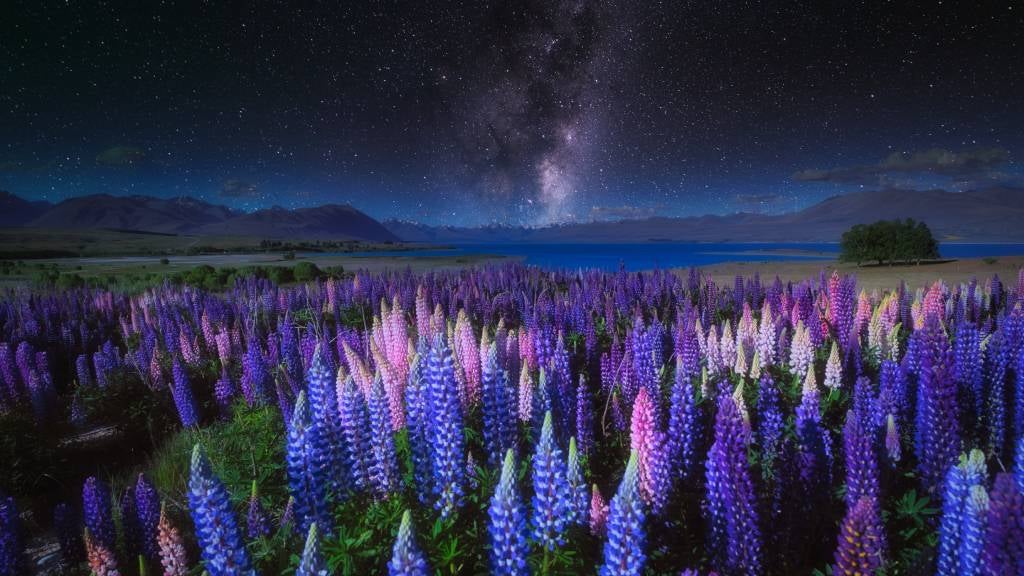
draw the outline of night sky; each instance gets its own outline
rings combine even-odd
[[[259,8],[212,1],[199,8],[167,2],[27,2],[5,6],[0,17],[0,188],[28,198],[58,199],[94,193],[194,196],[240,208],[349,203],[380,219],[397,218],[435,224],[530,224],[646,216],[794,210],[836,193],[881,188],[962,190],[998,184],[1024,186],[1024,6],[1012,3],[946,2],[876,2],[585,2],[430,2],[259,3]]]

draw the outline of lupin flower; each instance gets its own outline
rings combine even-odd
[[[227,490],[213,472],[209,462],[198,443],[193,450],[188,498],[196,536],[201,550],[205,568],[211,576],[255,576],[240,530],[237,524]]]
[[[312,523],[309,528],[299,566],[294,576],[329,576],[329,572],[325,561],[320,551],[319,537],[316,523]]]
[[[330,515],[327,506],[329,479],[325,477],[326,462],[317,456],[325,452],[323,448],[315,446],[324,440],[314,433],[309,406],[304,391],[299,394],[288,430],[286,457],[290,493],[295,500],[296,527],[300,533],[307,531],[310,524],[315,522],[321,526],[330,526]]]
[[[532,409],[534,401],[533,394],[533,382],[530,375],[530,371],[525,364],[521,367],[518,388],[518,414],[520,422],[530,422],[533,418],[532,413]]]
[[[510,448],[506,453],[499,482],[490,503],[489,512],[490,524],[489,528],[491,549],[491,574],[516,575],[529,573],[526,562],[529,550],[526,538],[526,524],[525,515],[515,483],[516,477],[515,462],[513,453]]]
[[[406,423],[411,455],[415,490],[420,503],[427,503],[429,495],[432,491],[431,484],[431,450],[428,437],[427,390],[423,376],[423,361],[426,350],[425,340],[421,339],[416,353],[411,362],[405,393]]]
[[[846,464],[846,480],[847,488],[846,497],[847,507],[854,507],[863,496],[871,497],[877,502],[879,495],[879,476],[871,430],[865,430],[863,418],[852,409],[847,412],[843,436]]]
[[[22,546],[21,532],[18,512],[13,497],[0,496],[0,576],[15,576],[23,573],[26,566]]]
[[[158,529],[158,542],[160,562],[163,569],[164,576],[186,576],[188,569],[187,553],[180,533],[176,527],[170,522],[165,509],[161,507]]]
[[[481,380],[483,400],[483,427],[484,443],[487,450],[488,460],[491,464],[496,464],[504,451],[513,446],[515,435],[515,417],[506,373],[498,368],[496,344],[492,342],[488,347],[482,360]]]
[[[340,426],[342,435],[345,440],[343,448],[346,452],[347,466],[350,471],[354,486],[358,489],[368,488],[370,484],[370,423],[366,405],[365,398],[356,385],[353,377],[349,376],[340,380],[337,385],[339,402]]]
[[[93,383],[91,375],[91,371],[86,354],[80,354],[76,359],[76,373],[78,380],[78,385],[83,388],[91,386]]]
[[[278,520],[278,525],[281,530],[294,527],[295,523],[295,498],[290,495]]]
[[[757,431],[761,449],[767,470],[765,471],[774,471],[774,463],[779,455],[784,429],[785,419],[781,409],[780,392],[770,374],[765,372],[760,379],[758,391],[757,413],[759,417]]]
[[[813,367],[814,351],[808,330],[804,325],[802,321],[798,321],[790,349],[790,355],[789,364],[795,374],[801,377],[805,377],[809,368]]]
[[[884,565],[883,529],[877,503],[872,497],[863,496],[849,510],[841,525],[835,559],[835,574],[845,576],[869,575],[877,573]]]
[[[172,369],[172,396],[180,418],[183,427],[190,428],[197,426],[198,422],[198,409],[196,405],[191,386],[186,372],[180,361],[176,358],[173,362]]]
[[[885,445],[887,454],[892,465],[900,461],[902,453],[900,434],[895,419],[894,414],[887,414],[886,422]]]
[[[958,554],[957,576],[976,576],[980,574],[981,564],[981,555],[985,541],[985,531],[989,509],[989,498],[983,486],[975,485],[970,488],[966,498],[963,515],[963,520],[960,532],[961,539]]]
[[[669,474],[664,433],[659,429],[656,408],[654,402],[645,387],[640,389],[635,401],[631,421],[631,431],[630,440],[631,450],[637,453],[640,490],[645,502],[656,514],[663,510],[668,498]]]
[[[247,521],[247,536],[249,540],[254,540],[263,537],[268,537],[271,533],[271,528],[270,519],[263,506],[259,496],[257,482],[253,480],[246,517]]]
[[[677,481],[690,479],[695,470],[696,464],[695,454],[700,441],[700,414],[696,402],[696,392],[689,374],[683,367],[682,361],[677,360],[674,382],[671,393],[668,432],[666,439],[671,478]]]
[[[1024,495],[1018,487],[1012,475],[1008,473],[1001,473],[996,478],[990,497],[984,548],[982,554],[982,564],[981,575],[990,576],[1014,574],[1018,575],[1024,573]]]
[[[578,441],[578,446],[581,452],[585,454],[589,453],[594,443],[593,436],[593,415],[590,394],[587,388],[583,375],[580,376],[577,387],[576,396],[577,401],[576,408],[576,437]]]
[[[383,497],[399,488],[400,479],[392,433],[389,404],[381,378],[377,376],[374,380],[368,404],[370,428],[371,463],[369,468],[369,472],[371,484],[378,495]]]
[[[1021,435],[1017,443],[1015,457],[1014,472],[1020,491],[1024,494],[1024,434]],[[1024,370],[1022,370],[1017,373],[1024,377]],[[1019,388],[1024,390],[1024,385]],[[1024,299],[1024,293],[1020,296]]]
[[[458,313],[451,342],[453,346],[462,377],[465,395],[465,401],[470,405],[475,405],[480,401],[481,393],[481,366],[480,351],[475,339],[470,321],[466,312],[463,308]]]
[[[84,535],[84,542],[86,550],[87,559],[90,569],[95,576],[120,576],[115,557],[112,551],[101,543],[94,539],[90,531],[86,529]]]
[[[443,517],[449,516],[461,503],[464,489],[465,473],[465,454],[463,437],[462,414],[455,371],[450,351],[442,336],[437,335],[429,351],[425,374],[429,389],[430,441],[432,466],[436,500],[435,505]]]
[[[134,495],[140,543],[143,554],[151,560],[156,560],[158,556],[157,538],[159,518],[161,506],[160,498],[155,487],[143,474],[139,474],[135,486]]]
[[[590,506],[589,525],[591,534],[596,537],[603,538],[606,532],[609,508],[597,485],[595,483],[592,487]]]
[[[111,506],[111,497],[110,492],[106,484],[95,477],[90,477],[84,482],[82,495],[84,520],[85,526],[90,532],[97,545],[109,551],[115,550],[116,542],[116,537]]]
[[[842,366],[840,360],[839,351],[837,343],[833,341],[830,354],[826,363],[825,377],[824,384],[828,389],[836,389],[840,387],[842,383]]]
[[[422,553],[417,547],[413,530],[412,519],[410,511],[406,510],[403,515],[394,546],[391,559],[388,563],[388,570],[389,576],[427,576],[431,573],[428,565]]]
[[[589,492],[588,487],[584,479],[575,437],[571,437],[569,445],[567,468],[567,479],[569,490],[568,500],[570,513],[574,523],[582,525],[587,523],[588,517]]]
[[[231,407],[231,402],[234,396],[234,386],[226,367],[222,369],[220,378],[216,382],[214,388],[214,397],[222,417],[226,418],[230,415]]]
[[[950,465],[955,463],[960,444],[956,385],[951,375],[952,357],[948,341],[937,319],[931,316],[923,331],[921,342],[921,365],[918,385],[915,445],[919,462],[919,469],[925,488],[932,491],[940,486]]]
[[[706,510],[711,530],[711,545],[719,566],[729,573],[753,575],[759,573],[761,568],[761,539],[757,513],[754,489],[747,466],[746,450],[749,432],[732,397],[723,394],[719,399],[715,430],[715,440],[708,454],[706,469],[707,502]]]
[[[566,478],[565,462],[554,438],[552,419],[550,411],[545,414],[540,437],[533,459],[532,466],[534,494],[531,513],[531,524],[534,539],[545,549],[551,551],[562,545],[570,509],[569,498],[569,488]]]
[[[776,353],[776,328],[770,305],[766,299],[762,308],[761,318],[756,338],[756,353],[760,360],[760,364],[764,367],[775,365]]]
[[[802,388],[801,403],[796,407],[795,430],[797,439],[799,476],[805,490],[813,500],[822,497],[831,467],[831,443],[827,429],[821,425],[820,402],[814,371],[809,369]]]
[[[644,526],[645,518],[644,508],[639,488],[638,454],[634,451],[631,455],[623,478],[616,494],[611,503],[607,521],[607,539],[604,546],[603,563],[599,571],[599,576],[638,576],[643,573],[646,560],[645,545],[646,539]]]
[[[339,405],[331,369],[323,357],[323,352],[320,346],[316,344],[306,375],[306,380],[311,421],[310,435],[314,438],[311,443],[323,481],[327,483],[326,488],[338,496],[347,488],[345,460],[343,453],[342,430],[338,417]],[[330,524],[320,524],[321,530],[330,533]]]
[[[248,405],[252,406],[265,401],[267,394],[267,383],[268,375],[265,363],[256,338],[251,338],[249,346],[242,358],[242,373],[241,384],[242,392]]]
[[[942,503],[942,516],[939,527],[938,572],[944,575],[957,574],[958,556],[962,541],[962,531],[965,505],[971,486],[982,484],[985,480],[985,465],[983,453],[975,448],[969,455],[961,455],[959,464],[950,468],[946,475]]]

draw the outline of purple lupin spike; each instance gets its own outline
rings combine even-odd
[[[982,554],[982,575],[1024,574],[1024,496],[1012,475],[1007,473],[1001,473],[996,478],[990,497],[985,543]]]
[[[919,462],[918,468],[925,488],[934,492],[941,484],[949,467],[955,463],[960,449],[956,384],[952,378],[951,369],[953,363],[949,343],[937,319],[930,316],[925,325],[921,340],[921,363],[918,390],[915,445]]]
[[[884,532],[876,501],[871,496],[862,496],[849,510],[841,525],[835,557],[836,563],[834,573],[838,575],[875,574],[884,566],[884,552],[883,536]]]
[[[192,428],[198,426],[198,411],[188,376],[182,363],[177,358],[173,361],[172,370],[172,395],[182,426],[186,428]]]
[[[159,559],[159,548],[157,540],[161,506],[161,502],[158,492],[151,482],[143,474],[139,474],[135,486],[134,494],[136,503],[137,526],[139,530],[139,538],[142,553],[153,562]]]
[[[108,550],[115,550],[116,537],[111,509],[111,499],[110,492],[105,483],[95,477],[89,477],[84,483],[82,492],[84,523],[96,541]]]
[[[715,430],[715,439],[709,452],[706,467],[707,504],[706,512],[711,529],[711,545],[718,567],[729,573],[742,574],[753,576],[761,572],[761,539],[754,488],[748,469],[746,453],[749,431],[734,401],[731,396],[723,394],[719,399]]]

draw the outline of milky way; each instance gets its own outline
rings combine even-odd
[[[725,0],[684,2],[665,0],[488,0],[484,2],[207,2],[185,11],[173,2],[16,2],[0,22],[0,189],[28,198],[54,201],[93,193],[192,196],[242,209],[347,202],[379,219],[395,218],[435,225],[528,224],[747,211],[776,213],[805,207],[830,196],[868,188],[964,190],[988,186],[1024,186],[1024,113],[1020,96],[1024,91],[1024,10],[1013,3],[943,2],[924,9],[914,3]]]
[[[483,46],[468,75],[469,84],[461,104],[460,139],[465,168],[473,186],[479,187],[488,202],[505,212],[505,218],[541,224],[577,219],[593,146],[600,140],[610,90],[615,82],[622,82],[630,73],[622,65],[621,53],[614,50],[624,24],[622,11],[610,3],[565,0],[561,2],[538,2],[523,6],[503,6],[492,13],[481,33]]]

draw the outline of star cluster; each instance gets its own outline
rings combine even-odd
[[[0,188],[30,198],[60,199],[89,193],[190,195],[240,208],[348,202],[380,219],[397,218],[436,224],[544,224],[578,220],[796,209],[835,193],[878,187],[962,189],[1024,183],[1018,158],[1024,143],[1022,13],[1013,3],[911,5],[870,2],[627,2],[623,0],[494,1],[473,3],[391,2],[303,3],[206,3],[197,8],[173,3],[25,2],[13,7],[0,26]]]

